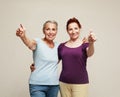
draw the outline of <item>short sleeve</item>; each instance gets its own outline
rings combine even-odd
[[[86,49],[89,45],[89,43],[84,43],[83,45],[83,49],[85,49],[86,51]]]
[[[61,56],[62,50],[64,43],[61,43],[58,47],[58,59],[61,60]]]
[[[86,49],[89,45],[89,43],[84,43],[82,46],[82,50],[85,56],[86,57],[87,57],[87,53]]]

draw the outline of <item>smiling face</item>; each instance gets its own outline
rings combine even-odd
[[[76,22],[73,22],[69,24],[67,30],[67,31],[69,35],[71,40],[75,40],[79,38],[80,32],[80,28]]]
[[[71,18],[67,21],[66,28],[67,31],[69,35],[71,40],[75,40],[79,38],[80,34],[81,25],[79,21],[78,22],[78,18],[77,20],[74,16],[73,18]]]
[[[55,39],[57,32],[57,24],[51,22],[47,22],[47,24],[46,22],[43,28],[43,31],[45,35],[45,39],[47,39],[49,41],[53,41]]]

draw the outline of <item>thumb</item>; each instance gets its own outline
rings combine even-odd
[[[85,36],[82,40],[84,44],[85,43],[88,41],[86,37]]]

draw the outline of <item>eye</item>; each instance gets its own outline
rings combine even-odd
[[[56,31],[55,27],[54,29],[53,27],[52,31]]]
[[[49,31],[51,29],[47,28],[46,31]]]
[[[72,28],[69,28],[68,31],[72,31]]]
[[[78,30],[78,28],[76,27],[73,29]]]

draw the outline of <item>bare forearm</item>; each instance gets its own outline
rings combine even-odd
[[[88,45],[87,52],[87,56],[89,57],[93,55],[94,53],[94,44],[96,40],[96,38],[94,34],[90,31],[90,33],[88,37],[89,47]]]
[[[29,39],[28,37],[24,36],[25,37],[20,37],[23,42],[30,50],[34,50],[36,46],[36,45],[35,41]]]
[[[89,47],[87,49],[87,56],[89,57],[93,55],[94,53],[94,43],[89,43]]]

